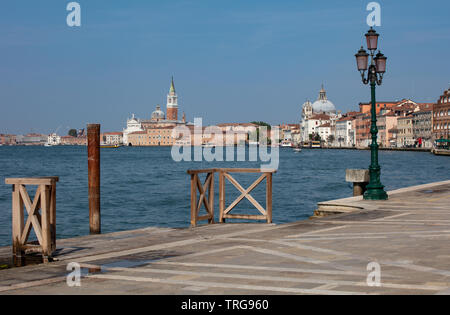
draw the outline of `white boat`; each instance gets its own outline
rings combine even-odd
[[[283,147],[292,147],[292,143],[289,141],[283,141],[281,145]]]
[[[299,147],[293,149],[295,153],[296,151],[298,153],[302,151],[303,150]]]
[[[44,146],[45,147],[49,147],[53,146],[53,145],[49,143],[45,143]]]

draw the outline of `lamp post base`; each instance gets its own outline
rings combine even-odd
[[[369,187],[370,185],[367,187],[367,191],[364,194],[364,200],[388,200],[388,195],[384,190],[384,186],[376,187],[373,188]]]

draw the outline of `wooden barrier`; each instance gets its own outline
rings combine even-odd
[[[214,223],[214,176],[215,170],[199,170],[197,171],[187,171],[191,176],[191,226],[195,227],[198,221],[208,220],[210,224]],[[200,216],[200,210],[203,203],[208,215]],[[201,183],[199,175],[199,174],[206,173],[206,179],[204,184]],[[200,194],[199,198],[197,200],[197,189]]]
[[[224,223],[226,219],[264,220],[268,223],[272,223],[272,177],[276,170],[245,169],[215,168],[217,169],[195,170],[189,170],[188,172],[191,176],[191,226],[196,226],[198,221],[207,220],[211,223],[214,223],[214,173],[219,173],[219,195],[220,223]],[[261,213],[259,215],[233,214],[229,213],[246,197],[252,204]],[[234,173],[261,173],[262,175],[245,190],[236,179],[231,174]],[[266,178],[266,209],[249,194]],[[225,193],[226,180],[228,180],[234,187],[240,191],[241,195],[226,208],[226,191]],[[199,212],[202,204],[203,201],[208,214],[204,216],[199,216]],[[207,176],[204,185],[202,185],[198,175],[206,172]],[[200,193],[200,198],[197,200],[197,188]],[[208,198],[206,201],[206,193],[209,188]]]
[[[12,185],[12,217],[13,259],[16,266],[23,266],[26,251],[35,252],[41,252],[43,257],[44,262],[48,262],[56,248],[56,183],[60,179],[57,177],[39,177],[35,178],[7,178],[4,183]],[[35,196],[32,202],[26,187],[28,185],[33,185],[37,186]],[[39,245],[32,243],[27,243],[32,227],[36,235]],[[24,224],[24,205],[28,215],[27,221]]]

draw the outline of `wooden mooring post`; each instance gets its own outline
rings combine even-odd
[[[37,177],[35,178],[7,178],[4,183],[12,185],[12,235],[13,243],[12,247],[13,253],[13,262],[15,266],[23,266],[25,263],[25,256],[26,252],[41,252],[43,257],[44,263],[50,261],[53,253],[56,249],[56,183],[60,179],[57,177]],[[37,186],[36,193],[32,202],[26,187],[32,185]],[[27,242],[32,228],[37,238],[37,242]],[[28,215],[26,222],[24,222],[25,218],[24,207]]]
[[[219,172],[219,207],[220,211],[219,222],[224,223],[226,219],[262,220],[272,224],[272,180],[275,170],[249,169],[215,168],[216,169],[194,170],[188,170],[188,173],[191,177],[191,227],[197,226],[198,221],[208,220],[208,223],[214,223],[214,174]],[[255,208],[261,213],[259,215],[233,214],[229,213],[245,198],[248,199]],[[236,179],[230,173],[261,173],[261,176],[245,190]],[[266,178],[266,209],[249,194]],[[234,187],[240,191],[241,195],[226,208],[226,202],[225,187],[227,179]],[[200,211],[202,204],[204,204],[207,214],[200,217]],[[203,185],[199,178],[199,174],[207,174]],[[200,197],[198,198],[197,190],[199,191]]]
[[[89,198],[89,212],[90,234],[101,234],[101,223],[100,200],[100,124],[87,124],[88,146],[88,176]]]

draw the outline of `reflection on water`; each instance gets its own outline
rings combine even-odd
[[[103,233],[134,229],[151,226],[172,227],[188,227],[190,220],[190,186],[187,169],[218,167],[259,167],[260,162],[186,162],[176,163],[171,159],[170,148],[125,148],[101,150],[102,166],[102,229]],[[274,223],[282,223],[305,219],[312,215],[317,202],[351,196],[352,192],[351,184],[345,182],[345,168],[367,168],[370,163],[370,151],[334,150],[304,150],[298,154],[289,149],[280,149],[280,167],[273,180],[273,215]],[[87,176],[87,155],[85,147],[0,147],[0,181],[8,177],[61,176],[57,188],[57,227],[58,239],[89,234],[89,218]],[[429,153],[409,152],[380,152],[380,163],[382,167],[382,182],[390,190],[402,187],[449,179],[450,169],[450,158],[443,156],[435,156]],[[10,244],[11,234],[11,187],[0,184],[0,246]],[[234,177],[244,186],[248,186],[257,178],[257,174],[235,174]],[[265,185],[260,185],[252,194],[264,207],[265,195]],[[229,183],[227,187],[227,204],[239,196],[238,191]],[[237,209],[248,211],[254,207],[245,199]],[[218,209],[218,198],[216,198],[216,209]]]

